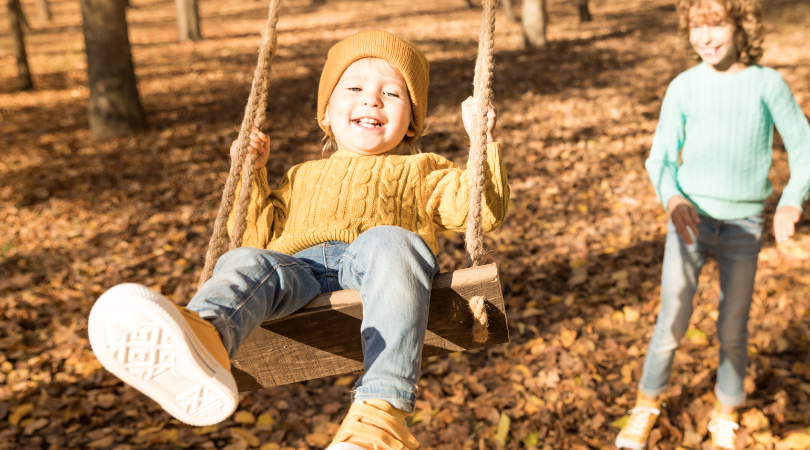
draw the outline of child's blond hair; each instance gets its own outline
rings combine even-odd
[[[693,21],[714,23],[727,19],[733,21],[736,27],[735,40],[738,60],[744,64],[749,65],[756,64],[761,58],[763,54],[762,44],[763,40],[762,9],[759,0],[679,0],[678,4],[679,20],[679,30],[688,50],[694,59],[700,60],[699,55],[693,50],[689,41],[690,26]],[[725,12],[725,17],[717,17],[710,9],[712,2],[720,5]]]

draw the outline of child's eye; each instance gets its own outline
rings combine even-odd
[[[357,87],[351,87],[347,89],[354,92],[361,92],[362,90],[361,88]]]
[[[399,98],[399,95],[395,93],[391,92],[387,92],[386,95],[390,97]]]

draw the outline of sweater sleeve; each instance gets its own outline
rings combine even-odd
[[[677,78],[669,86],[664,98],[650,154],[645,163],[645,167],[657,195],[666,210],[670,198],[676,195],[683,195],[677,183],[678,164],[680,151],[684,143],[685,131],[685,115],[681,106],[683,93]]]
[[[469,170],[461,170],[453,163],[436,155],[436,164],[427,176],[426,206],[428,215],[439,229],[464,232],[466,227],[469,208],[470,174]],[[505,167],[501,156],[500,143],[487,144],[486,153],[485,178],[484,191],[482,195],[482,224],[484,233],[493,231],[503,223],[507,211],[510,194]]]
[[[246,227],[241,245],[258,248],[266,248],[269,243],[280,236],[284,229],[286,220],[290,195],[290,172],[286,173],[277,190],[271,190],[268,185],[266,168],[262,168],[256,172],[252,186],[246,219]],[[228,221],[228,232],[231,237],[235,227],[237,203],[242,183],[240,179],[237,185],[234,202]]]
[[[793,206],[801,211],[803,202],[807,200],[810,189],[810,126],[800,107],[795,100],[788,86],[778,73],[774,71],[776,79],[771,85],[771,89],[766,92],[765,99],[768,109],[775,125],[784,142],[787,151],[790,171],[790,179],[783,191],[776,210],[783,206]]]

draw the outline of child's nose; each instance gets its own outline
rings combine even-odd
[[[381,103],[381,100],[379,96],[375,94],[370,94],[365,97],[364,101],[364,105],[367,106],[375,107],[379,107]]]
[[[700,27],[700,41],[704,43],[708,43],[711,39],[711,34],[708,26],[704,25],[705,26]]]

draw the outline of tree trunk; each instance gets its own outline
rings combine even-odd
[[[188,40],[197,41],[202,39],[200,29],[198,9],[196,0],[175,0],[177,10],[178,30],[178,38],[179,42],[184,42]]]
[[[577,4],[579,12],[580,22],[587,22],[592,21],[592,16],[589,10],[588,0],[577,0]]]
[[[514,13],[513,9],[512,0],[500,0],[502,1],[503,9],[505,15],[507,19],[508,20],[512,22],[517,22],[517,19]]]
[[[48,0],[36,0],[37,16],[38,20],[42,22],[46,22],[50,21],[52,17],[48,2]]]
[[[546,31],[547,20],[546,5],[545,0],[523,0],[522,15],[522,26],[525,46],[541,49],[547,48]]]
[[[88,85],[90,93],[88,108],[89,125],[93,135],[99,137],[115,137],[130,134],[145,127],[144,113],[139,98],[129,42],[124,2],[120,0],[80,0],[86,48]]]
[[[32,89],[33,85],[32,79],[27,59],[23,28],[23,21],[24,17],[19,0],[8,0],[8,7],[10,26],[17,63],[18,75],[18,89],[22,91]]]

